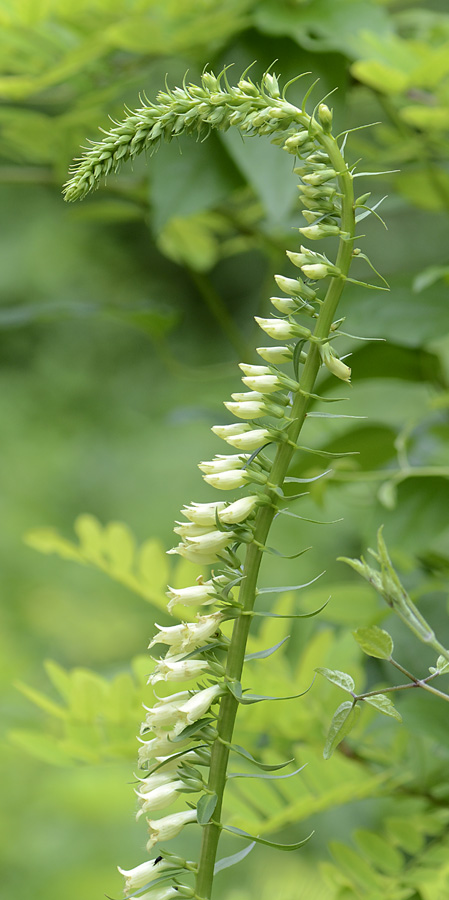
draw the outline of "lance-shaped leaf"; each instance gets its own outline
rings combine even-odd
[[[271,647],[261,651],[251,653],[245,656],[244,661],[246,662],[251,660],[268,658],[270,656],[284,644],[289,638],[289,635],[280,641],[276,644]]]
[[[306,583],[298,585],[277,587],[270,587],[258,589],[256,590],[257,595],[263,594],[274,593],[279,593],[296,591],[309,586],[318,580],[325,572],[324,571],[310,581]],[[285,511],[278,511],[281,512],[287,512]]]
[[[279,614],[273,613],[266,611],[253,611],[249,614],[252,616],[279,619],[298,619],[314,617],[324,610],[330,601],[330,597],[322,606],[310,613],[296,614]]]
[[[243,758],[248,760],[264,771],[275,771],[284,768],[294,762],[293,758],[279,764],[268,764],[262,763],[254,758],[251,753],[239,745],[229,743],[225,742],[229,749]]]
[[[209,794],[204,794],[199,800],[196,808],[197,810],[197,820],[199,824],[204,826],[209,822],[218,802],[218,798],[216,793]]]
[[[392,702],[385,694],[380,693],[372,696],[363,697],[364,702],[368,703],[382,713],[386,715],[394,718],[401,722],[402,722],[402,718]]]
[[[249,834],[241,829],[230,826],[223,826],[223,830],[236,835],[248,838],[255,842],[284,851],[292,851],[298,849],[310,840],[314,832],[301,841],[293,844],[285,844],[274,842]]]
[[[354,726],[360,711],[359,706],[354,706],[351,701],[345,701],[339,706],[334,715],[330,726],[323,752],[323,757],[328,760],[336,748],[341,742],[350,732]]]
[[[381,659],[390,659],[392,655],[394,646],[393,641],[388,632],[376,626],[364,627],[359,628],[353,632],[353,636],[363,651],[369,656]]]
[[[226,778],[253,778],[267,780],[280,780],[290,778],[297,774],[304,769],[307,763],[290,773],[287,773],[283,775],[275,775],[255,773],[229,773]]]
[[[232,682],[228,682],[227,685],[230,691],[239,702],[244,705],[248,705],[264,701],[278,701],[295,699],[300,697],[307,693],[310,689],[311,685],[304,691],[296,694],[280,697],[269,696],[265,695],[249,694],[244,693],[240,682],[236,681]]]
[[[255,846],[257,842],[252,841],[247,847],[240,851],[230,856],[223,858],[215,863],[214,870],[214,875],[221,871],[234,865],[246,858]]]
[[[353,693],[355,689],[355,684],[351,676],[341,671],[318,667],[314,670],[327,679],[327,680],[341,688],[347,692]]]
[[[174,743],[179,742],[192,737],[202,731],[204,727],[214,722],[214,718],[204,718],[195,722],[183,729],[184,730],[177,735],[170,739]]]

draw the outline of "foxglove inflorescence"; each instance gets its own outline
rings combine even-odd
[[[157,856],[124,873],[126,893],[153,900],[181,897],[210,898],[219,835],[225,826],[220,818],[235,717],[242,698],[241,678],[247,638],[257,591],[258,573],[270,526],[280,502],[284,502],[283,485],[310,402],[317,374],[323,365],[336,377],[348,383],[351,371],[331,345],[341,323],[333,320],[353,255],[356,204],[353,193],[353,175],[335,138],[331,136],[332,113],[323,102],[311,115],[287,102],[274,75],[265,73],[260,86],[244,76],[235,88],[228,85],[225,73],[218,77],[205,72],[199,86],[191,84],[165,92],[110,130],[102,141],[93,144],[75,165],[65,191],[68,201],[81,197],[97,185],[99,179],[142,150],[185,131],[201,134],[208,129],[236,126],[245,134],[276,134],[275,142],[299,160],[297,174],[306,225],[299,230],[303,239],[339,238],[335,264],[324,255],[301,245],[286,253],[292,265],[301,272],[274,276],[282,296],[272,296],[273,315],[255,320],[263,332],[277,343],[256,349],[262,364],[244,361],[240,365],[245,390],[234,393],[224,405],[237,421],[215,425],[212,429],[233,451],[198,464],[205,482],[219,492],[217,500],[186,504],[174,530],[180,541],[170,552],[211,570],[205,578],[202,572],[191,587],[168,588],[168,613],[179,605],[196,614],[196,621],[160,627],[149,645],[165,648],[149,678],[151,685],[173,684],[173,691],[146,709],[139,742],[138,818],[147,817],[149,831],[148,852],[157,845]],[[160,846],[196,821],[203,830],[199,864],[187,862]],[[184,799],[186,808],[160,817],[154,815]],[[224,635],[222,628],[227,619],[233,622],[231,638]],[[189,872],[197,873],[194,889],[183,880]]]

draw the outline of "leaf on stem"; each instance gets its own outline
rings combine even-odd
[[[369,704],[375,708],[380,712],[386,715],[394,718],[401,722],[402,722],[402,718],[392,702],[385,694],[380,693],[369,697],[362,697],[363,701]]]
[[[221,871],[234,865],[246,858],[255,846],[257,842],[252,841],[247,847],[240,851],[230,856],[223,858],[215,863],[214,870],[214,875]]]
[[[369,656],[381,659],[390,659],[392,655],[394,646],[393,640],[388,632],[376,626],[361,627],[352,632],[353,636],[363,651]]]
[[[241,829],[230,826],[223,826],[223,830],[227,831],[227,832],[248,838],[255,842],[284,851],[292,851],[298,849],[310,840],[314,832],[313,832],[306,838],[299,842],[292,844],[283,844],[266,840],[259,837],[251,835]]]
[[[335,749],[350,732],[354,726],[361,709],[350,701],[345,701],[339,706],[334,715],[330,726],[323,752],[323,757],[328,760],[332,755]]]
[[[338,670],[331,670],[326,668],[318,667],[314,670],[319,674],[320,674],[332,683],[336,685],[349,693],[353,693],[355,689],[355,684],[351,676]]]
[[[252,653],[245,656],[244,660],[245,662],[256,659],[262,659],[267,658],[273,654],[277,650],[288,640],[290,636],[287,636],[280,641],[276,644],[269,648],[265,650]]]
[[[204,794],[199,800],[196,808],[197,810],[197,820],[199,825],[207,825],[216,807],[218,800],[217,793],[212,793],[210,794]]]
[[[228,744],[229,748],[238,755],[250,761],[263,771],[275,771],[284,768],[294,762],[293,758],[279,764],[265,764],[260,762],[253,757],[249,751],[239,745],[233,744]]]

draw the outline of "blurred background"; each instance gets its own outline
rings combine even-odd
[[[267,314],[275,271],[291,275],[284,249],[298,250],[300,217],[292,158],[263,139],[242,139],[238,133],[213,134],[203,144],[183,138],[124,168],[83,203],[66,206],[60,192],[72,157],[109,122],[165,86],[199,78],[205,65],[217,72],[228,64],[231,84],[252,61],[255,81],[272,62],[283,84],[301,72],[313,73],[288,90],[294,103],[316,77],[313,104],[331,89],[337,131],[380,122],[348,136],[348,155],[361,172],[394,171],[375,178],[360,178],[360,193],[371,190],[370,203],[388,195],[380,211],[389,229],[372,216],[363,222],[363,249],[391,286],[391,293],[349,287],[342,302],[349,332],[384,343],[347,341],[338,348],[352,353],[353,385],[336,385],[323,376],[319,392],[348,398],[338,410],[366,419],[310,420],[305,443],[327,450],[360,452],[338,461],[296,510],[303,515],[342,523],[324,528],[291,519],[275,526],[272,543],[289,553],[313,543],[308,555],[285,564],[268,557],[261,575],[266,585],[302,583],[327,569],[318,586],[278,602],[311,611],[333,595],[321,617],[296,624],[285,654],[254,670],[254,683],[307,686],[315,665],[331,665],[355,675],[359,689],[390,683],[391,671],[380,661],[362,659],[350,629],[385,620],[383,603],[335,557],[364,553],[382,522],[394,563],[443,642],[448,639],[446,594],[448,572],[449,238],[449,16],[445,0],[413,3],[374,0],[104,0],[0,0],[0,202],[3,225],[0,246],[0,379],[3,602],[1,620],[3,810],[0,849],[9,896],[72,900],[121,895],[122,881],[114,866],[130,868],[144,859],[144,827],[134,822],[132,775],[147,663],[144,655],[155,621],[165,621],[163,589],[168,577],[189,584],[187,567],[168,573],[165,552],[173,544],[172,525],[183,503],[211,498],[195,464],[223,450],[209,427],[229,420],[221,404],[239,384],[237,361],[258,362],[253,349],[261,340],[252,316]],[[291,841],[317,830],[308,848],[287,857],[257,848],[244,864],[217,878],[216,899],[334,900],[368,896],[430,900],[447,897],[448,732],[444,704],[408,691],[400,705],[404,724],[364,711],[356,731],[328,763],[321,759],[327,726],[342,696],[336,687],[319,682],[292,710],[250,707],[238,738],[254,751],[308,763],[305,773],[276,790],[233,790],[229,813],[234,824]],[[422,675],[435,659],[392,619],[387,620],[402,664]],[[297,457],[292,474],[317,474],[324,469],[315,457]],[[283,630],[273,626],[254,637],[254,646],[269,646]],[[175,845],[195,855],[195,838],[187,831]],[[353,276],[367,277],[360,263]]]

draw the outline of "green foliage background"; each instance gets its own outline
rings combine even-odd
[[[298,210],[290,158],[265,140],[244,140],[230,132],[199,144],[183,139],[124,171],[82,204],[64,207],[59,190],[76,148],[145,91],[150,100],[164,83],[197,78],[206,64],[217,70],[233,62],[235,77],[254,60],[256,78],[274,59],[283,82],[305,70],[320,78],[315,99],[337,86],[333,111],[341,130],[379,120],[379,126],[350,136],[350,158],[363,157],[363,171],[401,170],[360,184],[384,202],[388,233],[373,219],[367,219],[365,249],[391,285],[391,294],[348,289],[343,308],[351,333],[384,337],[387,343],[358,344],[353,354],[353,387],[337,387],[324,379],[320,390],[349,397],[345,411],[367,420],[309,421],[307,443],[326,450],[360,450],[335,466],[298,511],[316,518],[345,520],[326,529],[283,518],[272,540],[287,553],[313,542],[311,554],[289,563],[267,560],[263,575],[265,585],[305,582],[326,568],[324,579],[296,597],[281,595],[279,609],[311,611],[333,595],[321,617],[296,624],[285,654],[254,664],[254,684],[268,693],[289,693],[292,679],[303,689],[316,665],[348,670],[360,688],[387,685],[392,675],[381,660],[365,660],[350,634],[351,628],[383,621],[387,612],[372,592],[335,559],[362,553],[382,521],[392,556],[415,600],[447,643],[448,520],[449,282],[448,236],[449,18],[444,0],[424,4],[363,0],[165,0],[0,0],[0,202],[4,226],[0,247],[0,410],[2,426],[3,594],[1,617],[3,810],[0,855],[9,880],[8,896],[74,900],[121,892],[114,864],[130,867],[141,861],[144,835],[132,818],[132,770],[147,661],[143,656],[156,618],[159,622],[172,524],[183,502],[209,498],[195,464],[218,450],[209,426],[225,420],[222,402],[237,385],[236,360],[253,362],[254,314],[266,312],[274,271],[287,273],[284,248],[297,249]],[[325,733],[341,694],[322,680],[285,715],[284,705],[245,709],[238,741],[270,758],[294,755],[307,769],[276,792],[258,782],[257,803],[244,782],[230,792],[233,823],[263,833],[317,831],[314,840],[291,860],[254,852],[247,862],[217,879],[217,899],[342,900],[357,897],[438,900],[448,896],[448,726],[443,705],[411,692],[400,704],[403,726],[366,708],[348,742],[328,762],[321,759]],[[387,621],[402,662],[421,674],[434,660],[393,620]],[[54,528],[72,543],[72,523],[81,512],[95,517],[78,520],[81,551],[44,530],[21,542],[31,528]],[[103,534],[94,522],[126,521],[143,549],[138,576],[129,532],[116,525]],[[280,641],[286,630],[272,624],[254,636],[254,650]],[[297,458],[294,474],[320,472],[312,458]],[[29,544],[69,558],[38,556]],[[300,100],[303,85],[292,86],[290,98]],[[185,853],[196,851],[186,831]]]

